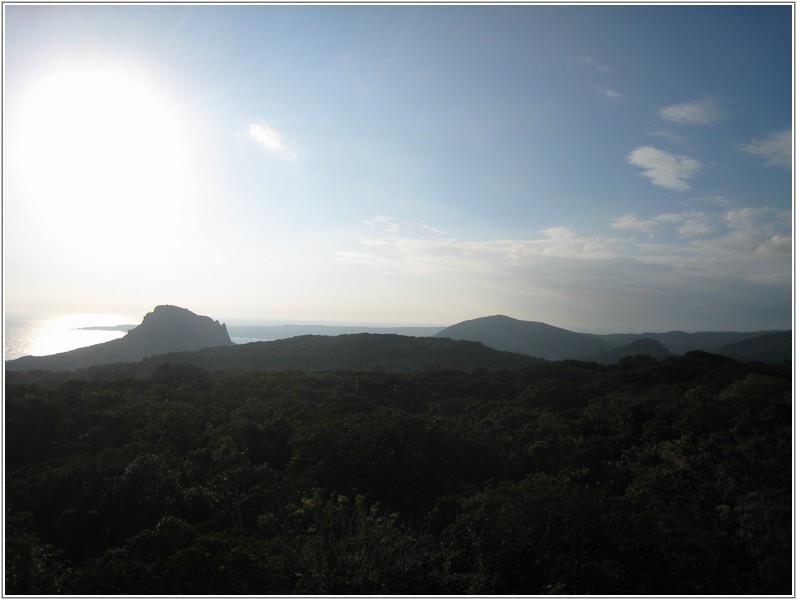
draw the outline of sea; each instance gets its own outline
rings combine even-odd
[[[104,342],[123,337],[127,331],[107,329],[82,329],[89,327],[111,327],[128,324],[132,325],[141,319],[126,315],[99,313],[80,313],[43,317],[36,317],[6,314],[4,320],[3,332],[4,344],[4,360],[11,360],[29,355],[40,356],[53,354]]]

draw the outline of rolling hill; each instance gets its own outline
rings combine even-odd
[[[788,361],[792,359],[792,332],[786,331],[784,332],[771,333],[746,339],[741,341],[726,345],[717,350],[717,353],[741,361],[754,361],[772,363]]]
[[[757,332],[711,331],[686,332],[682,331],[636,333],[610,334],[598,336],[608,343],[618,346],[625,345],[642,338],[654,339],[676,354],[683,354],[696,350],[706,352],[719,353],[721,349],[728,345],[737,343],[766,334],[784,332],[761,331]]]
[[[549,360],[577,359],[598,354],[602,351],[611,349],[617,346],[595,335],[578,333],[539,322],[523,321],[500,315],[496,315],[462,322],[442,330],[435,336],[459,340],[468,340],[481,342],[487,346],[500,350],[520,353]]]
[[[611,364],[630,356],[649,356],[653,358],[660,359],[674,355],[666,347],[656,340],[648,338],[641,338],[623,346],[599,353],[585,359],[603,364]]]
[[[539,322],[517,320],[506,316],[496,315],[461,322],[439,332],[436,336],[462,340],[479,341],[490,347],[506,351],[517,352],[549,360],[584,360],[600,362],[614,362],[625,356],[636,355],[647,355],[660,358],[673,354],[681,355],[694,351],[699,351],[720,354],[745,361],[780,362],[791,358],[791,331],[773,332],[769,331],[753,332],[695,332],[673,331],[661,333],[594,334],[578,333]]]

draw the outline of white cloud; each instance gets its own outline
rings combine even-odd
[[[744,144],[739,144],[739,148],[743,151],[764,159],[767,166],[778,166],[790,168],[792,164],[792,135],[791,130],[784,130],[772,132],[762,139],[754,140]]]
[[[772,210],[765,207],[760,207],[756,208],[750,207],[745,207],[727,211],[723,216],[723,221],[730,231],[750,231],[758,229],[761,223],[767,216],[772,214]]]
[[[391,233],[396,233],[401,230],[397,218],[383,215],[377,215],[363,220],[363,222],[371,228],[378,228]]]
[[[768,208],[748,208],[729,210],[720,217],[727,229],[725,233],[713,238],[693,241],[688,248],[697,258],[710,265],[713,272],[728,276],[734,276],[755,282],[785,284],[791,284],[791,219],[789,213],[778,213]]]
[[[434,226],[423,224],[419,227],[424,230],[432,234],[440,236],[445,235],[447,232],[444,230]]]
[[[658,112],[659,116],[668,121],[680,124],[695,125],[710,125],[724,118],[725,112],[717,100],[707,96],[704,98],[683,103],[671,105],[661,108]]]
[[[612,228],[641,231],[646,233],[675,231],[685,242],[641,242],[613,237],[582,235],[567,227],[549,227],[526,239],[465,240],[449,235],[436,235],[437,228],[405,226],[401,228],[393,227],[392,219],[382,224],[388,226],[361,240],[358,248],[335,253],[340,262],[370,265],[385,272],[400,273],[408,276],[489,281],[506,277],[512,270],[542,268],[554,259],[574,260],[581,264],[613,264],[616,260],[681,269],[700,277],[726,277],[754,282],[784,283],[790,281],[791,232],[789,212],[779,213],[769,208],[740,208],[714,214],[697,211],[667,213],[644,219],[630,213],[611,222]]]
[[[395,271],[417,276],[459,276],[468,273],[490,273],[514,265],[527,264],[543,257],[565,257],[592,260],[609,258],[617,255],[614,247],[620,240],[608,238],[580,236],[570,229],[562,227],[553,227],[541,231],[542,237],[534,239],[516,239],[477,241],[466,241],[447,235],[439,228],[422,225],[415,227],[408,225],[400,227],[393,218],[375,217],[364,221],[370,229],[377,229],[375,234],[361,240],[361,245],[371,251],[344,251],[336,253],[339,261],[366,264],[382,269],[389,267]]]
[[[709,219],[705,217],[701,212],[688,218],[685,218],[682,223],[676,230],[684,237],[691,238],[707,235],[714,231],[714,227],[710,223]]]
[[[630,164],[643,168],[642,175],[651,179],[652,183],[663,188],[679,191],[684,191],[689,189],[688,181],[701,169],[702,163],[697,159],[683,155],[676,155],[648,146],[642,146],[634,150],[627,156],[627,160]]]
[[[623,95],[609,88],[601,86],[596,86],[596,90],[603,95],[611,99],[615,99],[622,98]]]
[[[584,318],[584,327],[595,327],[595,322],[608,323],[601,315],[625,328],[639,327],[722,328],[753,327],[752,320],[768,318],[782,319],[790,298],[791,270],[791,242],[790,213],[761,208],[744,208],[714,213],[687,211],[642,218],[632,214],[614,220],[615,227],[648,231],[678,231],[689,239],[654,243],[604,236],[588,236],[568,227],[549,227],[523,239],[462,239],[450,233],[437,234],[438,228],[403,222],[399,231],[389,231],[393,219],[377,219],[361,231],[368,232],[352,244],[351,239],[334,254],[338,264],[358,272],[371,272],[375,282],[389,282],[393,289],[408,289],[425,303],[443,306],[461,300],[483,306],[484,315],[491,311],[566,326],[575,324],[561,319]]]
[[[701,212],[690,211],[679,213],[668,213],[645,219],[640,219],[633,213],[619,217],[610,223],[611,227],[617,229],[632,230],[650,233],[661,229],[667,225],[676,225],[676,231],[683,237],[692,238],[709,234],[714,230],[711,217]]]
[[[280,152],[284,147],[283,137],[266,124],[249,124],[248,130],[249,135],[258,143],[271,152]]]
[[[792,241],[791,236],[775,234],[768,239],[763,240],[756,249],[757,253],[766,255],[779,256],[790,255],[792,248]]]
[[[611,222],[610,226],[615,229],[632,230],[646,232],[648,233],[659,228],[660,224],[654,219],[641,219],[632,213],[617,218]]]
[[[297,154],[286,145],[283,135],[279,133],[265,123],[252,123],[247,126],[248,135],[256,142],[270,153],[284,156],[293,160],[297,159]]]

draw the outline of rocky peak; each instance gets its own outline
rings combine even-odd
[[[128,332],[124,339],[129,345],[146,347],[148,354],[153,354],[177,351],[194,350],[216,346],[233,345],[225,325],[206,316],[200,316],[184,308],[170,305],[160,305],[145,316],[140,325]]]

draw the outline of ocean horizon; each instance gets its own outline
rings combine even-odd
[[[117,339],[124,336],[126,331],[81,329],[87,327],[101,327],[119,325],[133,322],[129,316],[98,313],[76,313],[61,315],[32,317],[6,314],[4,320],[4,361],[13,360],[27,355],[44,356],[72,350]]]

